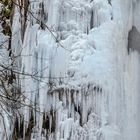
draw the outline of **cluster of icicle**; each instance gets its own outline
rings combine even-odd
[[[47,107],[45,107],[49,109],[42,114],[39,112],[29,113],[29,120],[27,120],[28,124],[26,125],[25,126],[25,134],[24,138],[27,139],[27,138],[42,139],[47,139],[51,140],[57,139],[55,140],[70,139],[86,139],[84,140],[93,139],[98,139],[103,136],[101,136],[100,128],[105,124],[103,123],[107,123],[107,120],[104,120],[105,117],[103,113],[107,100],[105,94],[100,87],[93,84],[88,84],[90,85],[83,85],[82,88],[78,89],[74,88],[63,88],[61,87],[47,93],[48,98],[46,101]],[[93,129],[88,129],[91,128]]]
[[[26,21],[26,28],[24,38],[20,37],[23,28],[19,21],[20,17],[20,13],[18,7],[16,7],[15,11],[13,27],[13,34],[16,33],[13,37],[13,44],[12,46],[16,53],[21,52],[21,59],[19,59],[19,64],[23,73],[37,74],[36,78],[30,78],[27,76],[21,76],[21,91],[25,96],[25,103],[33,105],[36,110],[32,109],[28,107],[24,107],[21,111],[24,115],[22,119],[18,117],[15,123],[15,128],[13,134],[13,138],[19,137],[25,139],[32,139],[65,140],[69,139],[74,140],[82,140],[99,139],[101,135],[99,130],[105,120],[102,120],[103,112],[106,99],[101,87],[95,84],[89,83],[81,84],[81,86],[70,84],[71,78],[73,79],[75,73],[73,67],[77,65],[82,59],[82,52],[84,51],[79,44],[81,38],[84,39],[91,29],[100,25],[101,19],[104,20],[111,19],[111,14],[109,9],[107,17],[103,17],[103,12],[98,12],[102,4],[91,1],[74,1],[70,0],[66,1],[62,0],[55,0],[51,1],[47,0],[41,1],[30,1],[29,8],[33,15],[28,15],[29,20]],[[56,36],[57,40],[55,39],[42,22],[46,24],[54,35]],[[62,48],[56,40],[60,41],[64,48]],[[106,4],[109,7],[108,3],[106,0]],[[73,44],[74,48],[70,48]],[[93,51],[94,48],[90,47]],[[38,19],[37,21],[34,17]]]

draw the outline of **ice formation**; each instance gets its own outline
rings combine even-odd
[[[10,140],[14,139],[37,140],[139,140],[140,136],[140,96],[139,94],[140,90],[139,86],[140,82],[139,74],[140,70],[140,26],[139,22],[140,14],[140,0],[35,0],[29,0],[28,8],[30,12],[25,13],[24,9],[22,15],[18,6],[15,6],[15,10],[13,19],[12,34],[12,49],[16,55],[21,54],[16,63],[22,72],[28,74],[19,76],[19,81],[21,85],[21,90],[25,97],[25,103],[32,106],[33,105],[32,109],[27,106],[20,109],[20,113],[24,115],[20,118],[17,118],[13,124],[5,115],[5,119],[7,134],[6,136],[1,120],[0,123],[0,140],[8,139]],[[35,77],[29,77],[30,74],[35,75]]]

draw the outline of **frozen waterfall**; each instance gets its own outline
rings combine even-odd
[[[0,140],[89,140],[140,140],[140,53],[140,0],[28,0],[15,0],[16,3],[25,7],[20,10],[20,6],[15,5],[13,18],[12,29],[11,47],[14,54],[21,56],[16,60],[16,64],[22,73],[26,73],[26,75],[20,75],[18,79],[21,86],[21,92],[24,93],[24,103],[29,105],[21,107],[19,111],[22,115],[11,121],[5,113],[5,126],[3,124],[2,119],[0,119]],[[0,41],[2,40],[1,33],[0,35]],[[31,73],[34,77],[30,77]],[[6,127],[6,135],[4,126]]]

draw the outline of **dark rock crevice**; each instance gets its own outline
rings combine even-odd
[[[129,31],[128,36],[128,47],[127,45],[128,54],[131,54],[129,53],[134,51],[134,50],[138,52],[139,54],[140,52],[140,34],[138,30],[135,26],[132,26],[132,29]]]

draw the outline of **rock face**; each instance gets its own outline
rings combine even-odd
[[[17,66],[19,67],[21,72],[28,74],[26,75],[20,75],[19,80],[21,91],[24,95],[24,101],[28,106],[23,107],[19,110],[23,117],[19,117],[12,122],[7,116],[5,120],[6,126],[7,137],[1,120],[0,139],[18,140],[22,139],[27,140],[140,140],[140,93],[140,78],[139,74],[140,70],[140,24],[140,0],[50,0],[35,0],[24,1],[20,3],[25,7],[20,10],[20,7],[15,5],[12,28],[12,35],[11,48],[14,53],[20,56],[16,61]],[[28,9],[28,12],[24,11]]]
[[[135,26],[134,25],[129,33],[128,38],[128,49],[135,50],[140,53],[140,34]]]

